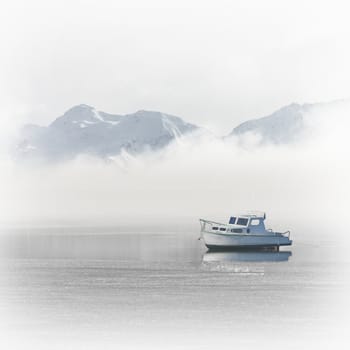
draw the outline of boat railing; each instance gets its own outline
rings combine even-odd
[[[217,222],[203,219],[198,220],[200,221],[201,229],[201,233],[203,233],[206,229],[206,225],[210,226],[210,228],[211,230],[213,226],[216,226],[219,231],[220,231],[221,228],[225,228],[225,231],[227,228],[227,224]]]
[[[200,222],[202,223],[206,223],[218,225],[226,225],[226,224],[213,221],[203,219],[199,219]]]
[[[282,235],[289,238],[288,239],[290,238],[290,233],[291,233],[289,230],[282,233]]]
[[[212,226],[215,225],[219,226],[223,226],[227,227],[227,224],[217,222],[203,219],[200,219],[201,229],[204,230],[207,223],[208,224]]]

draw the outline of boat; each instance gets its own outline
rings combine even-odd
[[[262,248],[275,249],[279,250],[279,246],[288,246],[292,245],[292,241],[290,238],[290,231],[282,232],[276,232],[271,229],[266,229],[265,226],[266,213],[262,212],[247,212],[241,215],[231,216],[228,223],[220,223],[203,219],[200,219],[201,231],[200,239],[202,239],[209,250],[221,250],[244,249],[258,249]]]

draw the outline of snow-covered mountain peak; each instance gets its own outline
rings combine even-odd
[[[283,144],[297,142],[313,129],[318,127],[317,125],[321,123],[321,119],[328,119],[335,114],[337,115],[342,114],[342,110],[348,110],[350,104],[350,100],[338,100],[326,103],[303,104],[293,103],[279,109],[267,116],[260,118],[246,121],[234,128],[229,137],[233,136],[243,141],[250,134],[254,134],[258,138],[260,144],[268,143],[277,144]]]
[[[258,135],[261,143],[272,143],[279,144],[291,142],[297,139],[304,126],[304,120],[303,115],[310,107],[310,105],[301,105],[296,103],[292,103],[279,109],[271,114],[262,118],[249,120],[235,127],[229,136],[234,136],[239,137],[249,134],[247,133]]]
[[[64,130],[69,130],[79,128],[86,128],[101,123],[105,123],[109,124],[114,125],[118,124],[120,120],[120,116],[97,111],[94,107],[85,104],[81,104],[71,108],[49,125],[50,127],[57,128]]]
[[[26,132],[22,134],[22,138],[19,142],[19,153],[25,154],[26,158],[32,155],[47,158],[70,158],[80,154],[91,154],[103,157],[108,157],[120,154],[123,150],[132,153],[139,153],[148,149],[155,150],[163,148],[172,141],[182,136],[201,128],[185,122],[181,118],[155,111],[140,110],[135,113],[123,115],[116,115],[98,111],[92,106],[81,104],[71,108],[55,120],[47,127],[34,126],[30,128],[23,128]],[[30,149],[24,146],[30,144]]]
[[[80,104],[80,105],[73,106],[73,107],[66,111],[62,117],[71,118],[75,118],[79,119],[80,118],[92,116],[95,109],[93,106],[88,105],[84,104]]]

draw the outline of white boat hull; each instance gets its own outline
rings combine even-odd
[[[292,244],[292,240],[288,237],[272,233],[271,235],[236,234],[218,233],[206,232],[202,232],[202,237],[204,241],[206,246],[210,249],[224,249],[247,248],[255,248],[272,247],[287,246]]]

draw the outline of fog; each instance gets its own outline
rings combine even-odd
[[[344,226],[342,218],[346,217],[347,205],[350,192],[349,177],[350,173],[349,150],[349,103],[342,103],[322,106],[305,116],[307,126],[300,140],[290,145],[257,145],[258,135],[250,135],[239,141],[200,137],[195,135],[181,139],[160,152],[143,154],[138,156],[123,154],[108,162],[104,160],[83,156],[66,163],[33,165],[15,163],[8,158],[2,158],[0,188],[1,192],[0,205],[2,225],[132,225],[136,226],[161,224],[169,229],[186,224],[197,225],[199,217],[226,221],[228,216],[235,212],[249,209],[266,211],[274,228],[283,229],[301,228],[307,222],[322,222],[321,226],[325,229]]]
[[[104,161],[83,156],[70,162],[53,165],[25,165],[13,162],[4,149],[19,126],[27,122],[46,125],[73,105],[87,103],[112,113],[128,113],[140,109],[158,110],[183,117],[187,121],[209,128],[219,135],[225,135],[240,122],[271,113],[275,109],[292,102],[312,102],[346,98],[349,90],[349,31],[347,3],[343,1],[328,2],[276,1],[180,1],[172,3],[154,0],[145,3],[141,1],[73,1],[69,3],[15,0],[2,3],[0,35],[3,44],[0,59],[1,126],[0,131],[0,225],[99,225],[159,223],[175,225],[186,221],[192,223],[202,216],[225,220],[232,212],[247,209],[264,209],[273,220],[295,224],[298,219],[328,217],[344,213],[349,192],[348,177],[349,171],[348,108],[318,110],[308,119],[311,124],[300,142],[287,146],[257,146],[257,135],[249,135],[242,143],[207,139],[187,138],[159,153],[132,157],[125,154],[108,163]],[[335,220],[325,220],[331,226]]]

